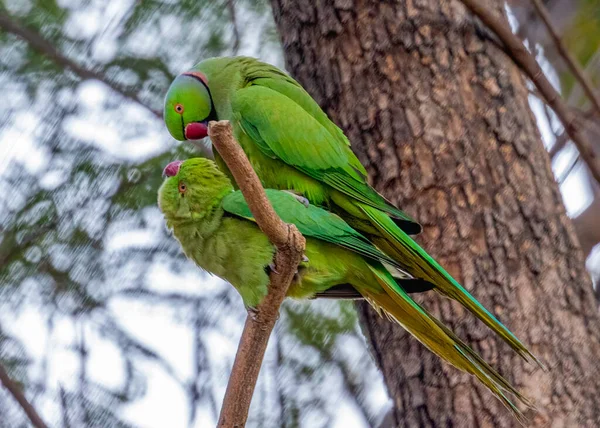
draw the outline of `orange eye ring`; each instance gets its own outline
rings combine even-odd
[[[175,112],[179,114],[183,114],[184,110],[183,104],[177,103],[174,107]]]
[[[187,187],[184,182],[180,182],[178,186],[178,189],[180,193],[185,193],[187,189]]]

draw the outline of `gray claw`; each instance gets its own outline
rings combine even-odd
[[[283,190],[283,191],[292,195],[293,196],[301,203],[306,207],[308,207],[310,204],[309,200],[301,195],[298,194],[293,191],[285,190]]]
[[[257,309],[252,307],[247,307],[247,312],[249,317],[250,317],[254,320],[256,320],[257,316]]]
[[[307,256],[303,254],[302,256],[302,260],[301,261],[305,263],[309,262],[309,260]]]
[[[273,263],[271,263],[268,265],[270,270],[276,274],[280,274],[279,273],[275,268],[275,264]]]

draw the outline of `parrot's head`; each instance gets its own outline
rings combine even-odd
[[[172,83],[166,95],[164,109],[164,120],[171,135],[178,141],[202,139],[208,135],[208,121],[217,120],[216,112],[208,84],[208,80],[204,74],[198,71],[188,71],[178,76]]]
[[[194,158],[184,161],[173,161],[164,168],[163,174],[166,178],[158,192],[158,204],[166,219],[200,219],[220,205],[223,198],[229,193],[233,191],[233,187],[226,175],[221,172],[213,161],[205,158]]]

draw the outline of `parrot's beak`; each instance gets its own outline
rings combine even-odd
[[[186,140],[198,140],[204,138],[208,135],[208,125],[207,127],[208,122],[207,120],[199,122],[192,122],[185,126],[184,133]]]
[[[172,177],[177,175],[183,161],[179,160],[177,160],[170,163],[164,168],[163,173],[163,177]]]

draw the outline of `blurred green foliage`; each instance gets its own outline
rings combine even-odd
[[[280,65],[282,60],[268,2],[261,0],[214,1],[202,0],[7,0],[0,3],[0,147],[0,275],[0,360],[52,427],[97,427],[162,426],[157,417],[165,417],[175,426],[200,426],[216,418],[244,313],[240,300],[229,288],[206,277],[182,255],[177,243],[166,231],[155,201],[163,167],[171,160],[209,153],[170,139],[159,116],[165,91],[175,75],[205,57],[237,53],[253,54]],[[379,420],[384,400],[368,401],[369,391],[383,395],[381,379],[367,354],[352,305],[327,302],[287,303],[267,358],[252,409],[250,427],[330,427],[341,400],[354,407],[367,425]],[[7,393],[0,388],[0,427],[26,427],[26,418]],[[152,401],[158,377],[166,375],[178,391],[171,402]],[[235,8],[236,22],[232,20],[231,7]]]
[[[600,86],[600,0],[580,0],[575,12],[574,16],[562,32],[562,39],[565,45],[568,49],[580,63],[593,83],[595,88]],[[577,83],[575,78],[572,73],[566,71],[561,74],[561,84],[564,96],[579,107],[584,107],[588,102],[582,91],[577,88]],[[574,93],[574,88],[578,89],[577,93]]]

